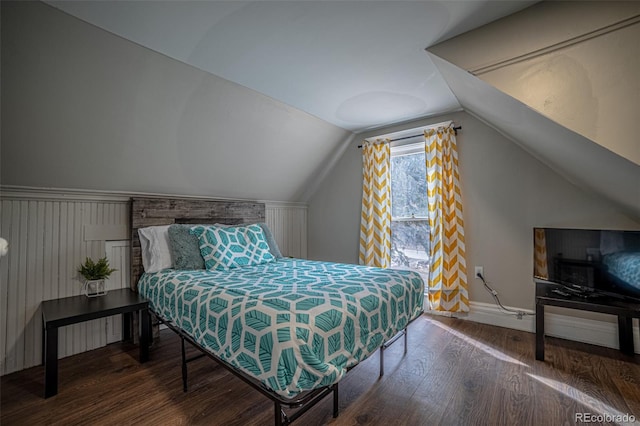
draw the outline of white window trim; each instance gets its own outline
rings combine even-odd
[[[412,155],[424,152],[425,148],[425,142],[423,138],[420,142],[406,143],[401,145],[395,146],[391,145],[391,157],[397,157],[401,156]],[[395,222],[401,222],[424,221],[429,219],[425,216],[409,216],[411,217],[403,216],[392,216],[391,220]]]
[[[421,216],[417,216],[407,217],[401,216],[399,217],[392,217],[392,221],[397,222],[417,222],[428,221],[429,219],[430,218]]]
[[[427,130],[450,126],[454,123],[452,120],[432,124],[431,125],[418,127],[372,137],[364,139],[371,142],[380,139],[392,139],[402,138],[413,135],[419,135],[413,138],[405,139],[399,141],[391,142],[391,157],[416,154],[425,150],[425,141],[422,135]],[[423,221],[428,220],[428,217],[418,216],[407,217],[401,216],[399,217],[392,217],[392,221],[403,221],[407,222],[412,221]]]
[[[418,134],[422,135],[426,130],[432,129],[436,129],[440,127],[445,127],[450,126],[453,122],[453,120],[449,120],[443,122],[431,124],[431,125],[417,127],[403,130],[381,135],[379,135],[367,138],[364,140],[371,142],[375,141],[379,139],[388,139],[392,140]],[[391,143],[392,148],[398,146],[415,143],[417,142],[418,137],[394,142]],[[421,142],[425,141],[422,138]]]
[[[425,143],[424,138],[422,141],[401,145],[395,146],[391,145],[391,157],[410,155],[419,153],[424,152],[425,148]]]

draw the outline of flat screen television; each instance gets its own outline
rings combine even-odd
[[[634,231],[544,228],[534,228],[534,279],[555,283],[565,286],[568,292],[586,297],[608,296],[629,299],[640,302],[640,231]]]

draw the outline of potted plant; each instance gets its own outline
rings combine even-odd
[[[105,281],[116,269],[110,268],[108,261],[106,257],[101,258],[95,262],[90,258],[88,256],[85,261],[78,270],[79,274],[84,278],[83,291],[87,297],[94,297],[103,295],[107,293],[105,286]]]

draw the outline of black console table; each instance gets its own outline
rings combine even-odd
[[[126,288],[110,291],[104,296],[89,298],[84,295],[46,301],[42,302],[43,336],[43,360],[45,367],[45,398],[56,395],[58,388],[58,328],[64,326],[119,314],[123,315],[123,340],[131,339],[131,316],[133,312],[139,311],[141,315],[140,358],[141,363],[148,361],[150,337],[150,322],[148,310],[148,300],[129,289]]]
[[[536,359],[544,361],[544,305],[617,315],[618,319],[618,332],[620,351],[629,355],[634,355],[633,318],[640,318],[640,304],[614,297],[600,296],[592,296],[586,297],[571,293],[563,286],[551,283],[538,281],[536,285]]]

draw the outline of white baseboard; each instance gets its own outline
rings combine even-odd
[[[609,322],[550,313],[545,313],[545,334],[549,336],[612,348],[619,349],[617,321]],[[478,302],[470,302],[470,313],[466,316],[460,316],[461,319],[535,333],[535,318],[534,311],[519,308],[507,307],[507,308],[528,313],[521,319],[517,319],[514,315],[506,314],[496,305]],[[634,320],[634,352],[640,354],[640,345],[638,320]]]

